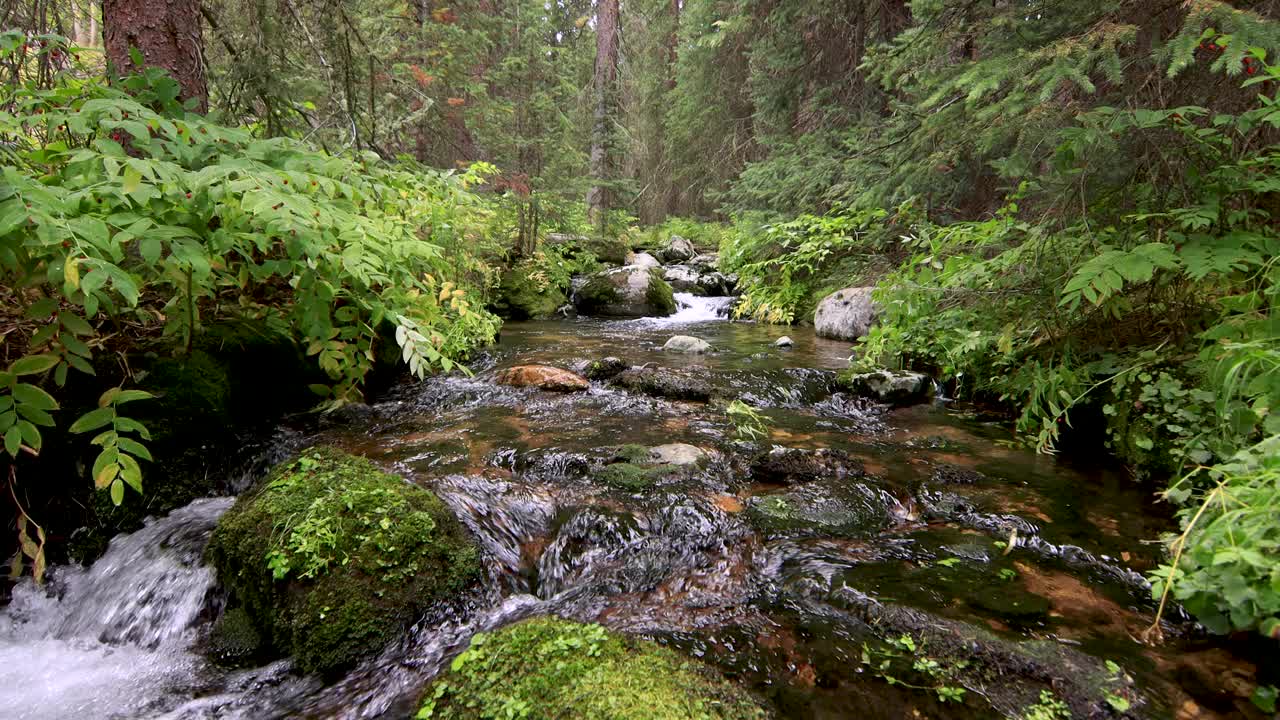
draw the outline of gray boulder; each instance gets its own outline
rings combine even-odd
[[[663,276],[676,292],[692,292],[699,288],[700,274],[694,269],[685,265],[677,265],[666,268]]]
[[[662,265],[660,261],[652,255],[646,252],[640,252],[638,253],[632,252],[627,254],[626,261],[626,265],[634,265],[646,268],[661,268]]]
[[[692,259],[697,255],[697,251],[691,241],[679,235],[672,235],[667,244],[663,249],[659,251],[659,255],[666,263],[679,263]]]
[[[650,462],[663,465],[673,465],[678,466],[697,465],[708,459],[709,455],[707,451],[699,447],[683,443],[673,443],[654,447],[649,450],[649,458]]]
[[[930,377],[921,373],[902,371],[879,370],[875,372],[840,375],[839,382],[841,386],[856,394],[879,402],[897,406],[905,406],[929,402],[933,397],[934,385]]]
[[[713,350],[712,346],[704,340],[695,337],[682,335],[672,336],[664,345],[662,349],[666,352],[670,352],[694,354],[700,354],[712,352]]]
[[[612,317],[629,317],[668,316],[675,313],[677,308],[671,287],[663,280],[659,269],[629,265],[593,274],[576,292],[574,298],[575,307],[585,315]]]
[[[698,280],[698,286],[709,296],[726,296],[733,295],[736,291],[738,279],[737,275],[728,275],[715,271],[702,274]]]
[[[872,299],[872,287],[857,287],[840,290],[824,298],[817,307],[814,318],[815,333],[821,337],[845,340],[855,340],[866,335],[878,316],[878,309]]]
[[[719,263],[719,257],[718,253],[698,254],[686,263],[696,269],[704,272],[718,269]]]

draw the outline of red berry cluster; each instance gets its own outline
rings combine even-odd
[[[1242,59],[1242,64],[1246,73],[1252,75],[1256,73],[1257,69],[1256,61],[1251,57],[1246,57]]]

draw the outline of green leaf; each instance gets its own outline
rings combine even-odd
[[[129,453],[134,456],[149,461],[153,461],[152,456],[147,447],[136,441],[130,438],[122,436],[118,438],[118,447],[123,451]]]
[[[88,322],[76,314],[68,312],[60,312],[58,315],[59,322],[66,328],[76,335],[87,336],[94,334],[94,330]]]
[[[53,368],[59,361],[58,356],[50,354],[24,356],[16,361],[9,367],[8,372],[18,376],[25,375],[38,374]]]
[[[112,397],[110,403],[114,405],[119,405],[137,400],[150,399],[156,397],[151,393],[140,390],[121,390]]]
[[[141,481],[142,475],[141,470],[136,460],[128,454],[121,454],[119,458],[121,470],[120,474],[121,478],[138,492],[142,493],[142,486]]]
[[[22,436],[18,427],[12,426],[4,433],[4,440],[5,450],[12,456],[16,458],[21,450]]]
[[[83,415],[72,424],[68,430],[72,433],[82,433],[96,430],[110,423],[115,418],[115,409],[112,407],[103,407],[91,411]]]
[[[44,390],[36,386],[24,383],[18,383],[14,387],[12,392],[17,401],[40,410],[56,410],[59,406],[56,400]]]
[[[141,174],[131,166],[127,166],[124,171],[122,181],[122,188],[125,193],[131,195],[137,192],[141,184],[142,178]]]
[[[110,497],[113,504],[117,506],[122,505],[124,490],[124,486],[119,477],[111,481],[110,490]]]

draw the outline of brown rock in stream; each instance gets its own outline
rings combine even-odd
[[[546,365],[524,365],[509,368],[498,373],[496,381],[500,384],[521,387],[531,387],[554,392],[575,392],[588,390],[590,383],[586,378],[567,370]]]

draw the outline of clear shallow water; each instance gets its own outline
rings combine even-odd
[[[472,363],[473,374],[403,384],[377,403],[289,431],[290,443],[330,443],[367,456],[442,495],[486,550],[487,579],[474,594],[433,612],[380,654],[329,687],[295,673],[287,661],[233,673],[210,666],[198,652],[200,640],[222,605],[212,573],[198,562],[205,538],[230,499],[203,500],[116,542],[90,570],[58,569],[48,592],[24,584],[0,616],[0,696],[8,718],[406,718],[422,688],[474,634],[535,614],[555,613],[653,637],[714,664],[757,692],[785,718],[862,717],[990,717],[989,706],[939,706],[931,695],[894,688],[860,671],[867,602],[926,614],[935,625],[955,621],[1009,640],[1040,640],[1121,663],[1136,679],[1146,717],[1168,717],[1195,701],[1201,717],[1241,717],[1226,684],[1248,667],[1174,618],[1170,644],[1152,649],[1134,642],[1154,611],[1141,575],[1158,560],[1148,540],[1168,528],[1168,521],[1144,510],[1149,495],[1118,474],[1018,449],[1005,429],[944,408],[921,407],[891,412],[835,392],[834,371],[846,366],[850,345],[816,338],[809,330],[723,322],[727,299],[688,298],[672,318],[619,321],[578,320],[507,324],[498,345]],[[585,394],[561,395],[494,385],[496,371],[516,364],[543,363],[571,367],[605,356],[698,374],[719,398],[710,404],[669,402],[595,383]],[[767,414],[771,433],[758,447],[833,448],[865,468],[867,477],[809,483],[799,492],[751,475],[750,450],[735,441],[723,404],[743,397]],[[715,457],[704,471],[633,494],[607,487],[594,475],[610,445],[698,444]],[[764,532],[749,520],[750,507],[781,498],[812,510],[814,522],[797,531]],[[701,357],[665,354],[660,348],[673,333],[706,338],[718,351]],[[968,503],[969,513],[931,521],[925,507],[943,489]],[[935,477],[941,469],[982,473],[971,485],[940,485]],[[870,519],[847,527],[833,526],[861,507]],[[1020,529],[1008,555],[1001,548],[1011,526]],[[783,333],[796,340],[789,350],[772,346]]]

